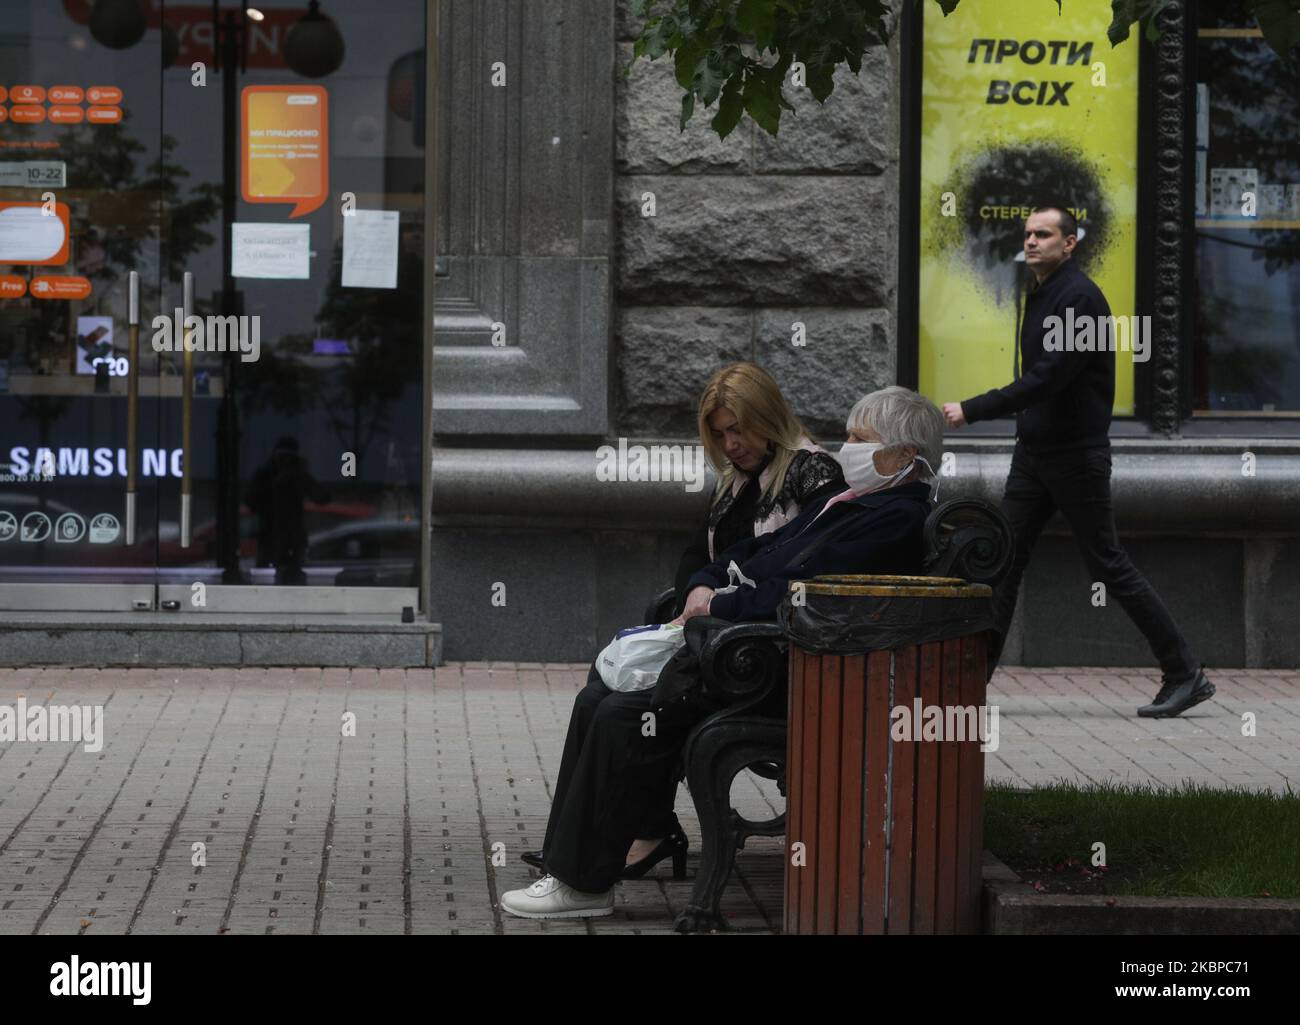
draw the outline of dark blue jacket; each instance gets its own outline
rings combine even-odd
[[[826,502],[813,503],[789,523],[774,532],[739,542],[691,577],[688,590],[702,585],[717,588],[728,585],[728,565],[734,560],[744,575],[757,583],[756,588],[743,584],[731,594],[714,596],[708,615],[734,622],[773,619],[791,580],[806,580],[820,574],[841,573],[921,574],[923,566],[923,525],[932,507],[929,483],[908,483],[839,503],[817,519]],[[847,517],[854,516],[854,524],[804,558],[799,558],[816,537]]]

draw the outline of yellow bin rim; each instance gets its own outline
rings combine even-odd
[[[801,586],[805,594],[844,596],[880,596],[946,598],[988,598],[993,594],[990,585],[968,583],[960,578],[899,575],[832,574],[814,577],[811,581],[792,581],[790,585],[791,592]]]

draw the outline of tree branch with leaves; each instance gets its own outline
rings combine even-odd
[[[731,133],[745,114],[771,135],[777,135],[782,111],[795,109],[784,95],[785,78],[797,61],[803,82],[821,104],[834,92],[833,73],[843,64],[856,76],[867,51],[887,44],[902,10],[925,0],[765,0],[632,0],[632,15],[645,19],[627,75],[638,58],[672,57],[677,82],[683,90],[679,128],[684,131],[699,105],[718,108],[709,124],[722,139]],[[1295,62],[1300,40],[1300,0],[1245,0],[1245,5],[1271,47],[1286,61]],[[1107,33],[1113,47],[1125,41],[1136,23],[1152,41],[1159,37],[1158,17],[1173,0],[1112,0],[1112,20]],[[946,17],[953,12],[963,0],[935,0]],[[1046,0],[1061,9],[1063,2],[1079,3],[1085,0]],[[967,7],[976,2],[997,4],[1000,0],[964,0]]]

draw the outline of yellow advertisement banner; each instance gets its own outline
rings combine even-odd
[[[1051,0],[1002,0],[992,3],[967,1],[945,18],[936,4],[924,4],[919,307],[919,387],[935,403],[962,400],[1013,380],[1018,305],[1032,279],[1022,259],[1024,220],[1036,199],[1059,198],[1074,212],[1083,231],[1074,257],[1105,294],[1114,317],[1135,314],[1138,53],[1136,38],[1112,48],[1105,35],[1112,14],[1108,3],[1066,0],[1060,13]],[[1117,352],[1115,414],[1133,414],[1133,352]]]

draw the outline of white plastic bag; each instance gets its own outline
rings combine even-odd
[[[653,688],[660,672],[672,656],[685,642],[683,627],[664,624],[643,626],[621,630],[601,652],[596,663],[602,681],[612,690],[620,692],[634,692]]]

